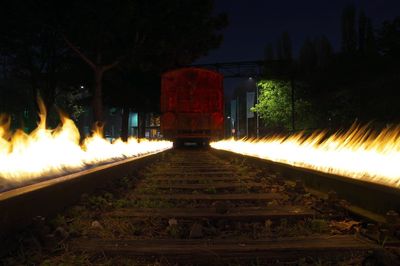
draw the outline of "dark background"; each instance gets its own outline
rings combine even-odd
[[[391,0],[377,1],[295,1],[161,0],[156,1],[138,0],[59,0],[17,0],[0,2],[0,108],[0,112],[11,114],[12,128],[22,128],[28,132],[36,126],[38,107],[35,101],[40,95],[49,111],[47,115],[49,125],[54,126],[59,123],[57,109],[64,110],[87,128],[96,121],[109,127],[111,118],[118,121],[111,131],[127,138],[131,113],[138,115],[138,128],[144,129],[149,113],[156,114],[160,112],[160,82],[162,73],[174,69],[193,65],[242,61],[265,60],[262,71],[253,78],[258,81],[272,81],[272,88],[260,87],[260,93],[271,91],[280,96],[258,107],[265,132],[328,128],[334,130],[349,126],[355,122],[363,124],[371,122],[377,128],[400,122],[399,92],[400,88],[400,1]],[[249,77],[242,74],[240,78],[225,78],[226,104],[232,98],[245,101],[246,92],[255,88],[245,87]],[[3,116],[0,120],[0,125],[7,125],[9,117]],[[276,106],[274,117],[268,117],[272,105]],[[144,137],[144,131],[137,133]]]
[[[264,59],[264,48],[267,43],[275,44],[282,32],[288,31],[292,40],[294,55],[298,56],[299,50],[303,42],[307,37],[311,38],[324,35],[329,39],[336,52],[341,49],[341,16],[343,8],[353,3],[357,10],[364,10],[365,14],[372,19],[373,24],[376,28],[385,20],[391,20],[400,15],[400,1],[394,0],[376,0],[362,1],[340,0],[331,1],[325,0],[314,0],[300,1],[292,0],[270,1],[257,0],[239,1],[217,0],[215,4],[215,13],[226,12],[229,18],[229,26],[223,30],[224,39],[220,47],[209,52],[209,55],[198,59],[195,63],[205,63],[254,60]]]

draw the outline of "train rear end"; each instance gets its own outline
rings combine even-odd
[[[161,109],[162,113],[161,120],[161,129],[164,137],[173,141],[175,146],[179,146],[193,144],[200,146],[207,146],[211,140],[216,140],[222,138],[223,134],[223,76],[216,72],[198,68],[185,68],[165,73],[162,77],[161,102]]]

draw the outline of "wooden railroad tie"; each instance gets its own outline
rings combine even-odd
[[[266,258],[270,260],[291,259],[296,259],[308,256],[326,257],[339,257],[345,254],[351,254],[355,252],[377,250],[378,246],[350,235],[324,236],[312,237],[295,237],[266,240],[176,240],[169,239],[157,240],[110,240],[98,239],[86,240],[82,239],[70,244],[70,249],[79,251],[131,257],[162,256],[181,259],[185,257],[192,259],[208,260],[211,257],[225,257],[244,258],[249,257]]]
[[[235,201],[249,201],[268,200],[266,201],[281,199],[286,199],[286,196],[284,194],[276,193],[256,193],[248,194],[242,193],[240,194],[153,194],[137,194],[132,197],[134,199],[147,199],[154,200],[152,199],[167,200],[195,200],[216,201],[220,200]]]
[[[240,180],[250,180],[255,178],[248,176],[239,176],[235,175],[225,176],[216,175],[210,176],[194,176],[196,175],[188,176],[168,176],[159,174],[150,177],[145,180],[148,180],[160,182],[175,181],[188,181],[192,182],[213,181],[223,181],[236,182],[240,182]]]
[[[232,168],[232,165],[230,164],[221,163],[215,162],[211,162],[213,163],[199,163],[193,164],[173,163],[168,163],[164,165],[170,167],[175,168],[173,167],[180,168],[207,168],[211,167],[216,168]]]
[[[157,189],[182,189],[191,190],[208,189],[212,188],[213,189],[224,189],[245,188],[264,188],[269,187],[265,184],[264,184],[256,182],[235,182],[237,183],[225,182],[204,183],[196,184],[173,183],[167,183],[163,182],[163,183],[150,184],[142,183],[140,188],[153,187]]]
[[[117,218],[128,218],[143,219],[155,217],[165,219],[173,218],[190,220],[191,219],[225,219],[247,221],[263,221],[268,219],[272,219],[295,218],[299,219],[304,218],[310,218],[314,216],[315,212],[302,206],[274,206],[273,208],[267,207],[240,207],[228,209],[226,213],[218,213],[215,208],[164,208],[160,209],[156,208],[144,208],[122,209],[108,213],[105,216]]]
[[[160,175],[167,176],[210,176],[214,175],[225,176],[233,176],[238,174],[235,172],[223,170],[224,171],[192,171],[188,172],[184,171],[154,171],[151,173],[149,173],[149,176],[156,176]]]

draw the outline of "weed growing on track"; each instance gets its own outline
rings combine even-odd
[[[217,191],[214,187],[210,187],[204,190],[206,192],[204,193],[212,194],[216,194],[217,192]]]
[[[138,200],[132,201],[132,207],[141,208],[173,208],[175,205],[171,202],[166,201],[162,200],[152,199],[140,199],[142,200]]]

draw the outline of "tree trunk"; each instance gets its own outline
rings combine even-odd
[[[98,122],[98,126],[103,126],[102,100],[102,82],[103,74],[109,70],[114,68],[120,64],[119,58],[112,63],[107,65],[102,64],[102,54],[97,50],[96,62],[91,61],[85,54],[64,35],[62,37],[68,46],[85,62],[93,69],[94,73],[95,82],[94,87],[94,92],[92,105],[93,109],[93,114],[95,122]]]
[[[145,113],[143,112],[138,112],[138,138],[145,138]]]
[[[129,133],[129,116],[130,108],[126,106],[124,106],[123,109],[122,119],[121,132],[121,137],[123,141],[127,141]]]
[[[100,67],[96,67],[96,69],[94,69],[94,76],[95,80],[94,89],[93,100],[92,98],[93,115],[94,121],[100,123],[101,126],[103,122],[102,103],[102,85],[103,71]]]

